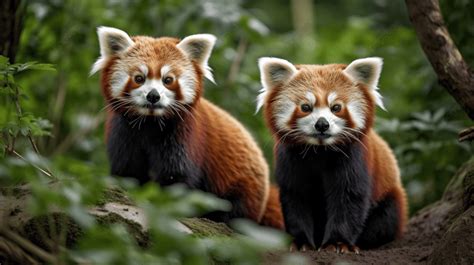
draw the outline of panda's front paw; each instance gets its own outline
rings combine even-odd
[[[337,244],[327,244],[317,250],[319,251],[323,250],[333,252],[340,254],[351,253],[360,254],[360,248],[354,245],[350,245],[345,243],[339,242],[335,243]]]

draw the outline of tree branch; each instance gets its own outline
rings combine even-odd
[[[14,149],[9,151],[17,157],[26,162],[38,170],[45,175],[51,178],[55,179],[54,175],[48,170],[47,169],[43,169],[37,165],[32,163],[29,161],[15,150]]]
[[[465,129],[460,132],[459,133],[459,142],[468,141],[473,141],[474,139],[474,126],[471,127],[466,129]]]
[[[49,263],[51,264],[55,264],[56,262],[56,258],[47,252],[46,252],[29,241],[20,236],[14,232],[4,228],[0,230],[0,235],[1,233],[4,237],[9,239],[15,243],[20,246],[25,250],[44,261]]]
[[[460,52],[452,40],[444,22],[440,9],[438,0],[405,0],[410,18],[421,45],[426,55],[437,75],[440,83],[451,95],[458,103],[471,119],[474,120],[474,74],[463,58]]]
[[[25,11],[26,3],[19,0],[4,0],[0,2],[0,24],[2,25],[2,29],[0,32],[0,54],[4,55],[9,57],[11,63],[14,63],[19,44],[20,37],[23,27],[23,15]]]
[[[1,252],[3,256],[4,254],[8,259],[18,263],[19,264],[26,264],[39,265],[40,263],[34,259],[21,248],[17,245],[12,242],[11,242],[6,238],[2,236],[0,236],[0,254]]]
[[[242,61],[245,55],[245,53],[247,49],[248,42],[245,37],[241,37],[239,41],[238,47],[230,68],[227,80],[228,83],[234,83],[239,73]]]

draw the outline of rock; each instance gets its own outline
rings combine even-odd
[[[433,265],[456,264],[464,264],[469,265],[474,263],[474,207],[471,207],[459,216],[451,225],[438,244],[434,248],[432,254],[429,258],[428,263]]]

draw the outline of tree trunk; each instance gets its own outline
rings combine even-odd
[[[312,36],[314,23],[313,20],[314,17],[313,12],[313,5],[312,0],[292,0],[291,3],[292,17],[293,23],[298,39],[304,38],[308,38],[306,37]]]
[[[296,37],[294,38],[298,39],[298,47],[296,47],[296,57],[293,59],[301,63],[306,61],[308,57],[308,54],[313,54],[315,45],[317,41],[314,34],[314,8],[312,0],[291,0],[291,9],[293,25],[295,30]]]
[[[26,4],[20,0],[2,0],[0,3],[0,25],[2,25],[0,31],[0,54],[9,57],[11,63],[14,63],[16,55],[18,50],[20,37],[22,31],[23,25],[23,16],[25,9]]]
[[[451,38],[449,33],[445,25],[440,9],[438,0],[406,0],[406,3],[410,19],[413,25],[421,45],[426,55],[437,75],[440,83],[454,98],[472,120],[474,120],[474,74],[463,58],[461,54]]]

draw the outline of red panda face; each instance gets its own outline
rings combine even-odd
[[[140,36],[130,38],[127,33],[117,29],[105,27],[99,27],[98,32],[101,51],[101,56],[94,65],[91,73],[102,70],[102,84],[103,92],[107,102],[114,111],[139,115],[164,116],[179,115],[180,111],[184,110],[185,106],[194,104],[201,95],[202,91],[202,77],[204,76],[213,81],[211,72],[207,64],[211,51],[216,39],[213,35],[205,34],[192,35],[182,40],[171,38],[155,38]]]
[[[377,91],[377,84],[382,64],[381,58],[369,58],[356,60],[348,66],[335,64],[329,65],[300,65],[296,66],[285,60],[274,58],[260,58],[259,63],[263,88],[259,96],[257,108],[264,107],[267,123],[279,141],[290,141],[302,144],[321,145],[332,146],[343,143],[358,141],[361,134],[371,127],[373,122],[375,105],[383,106],[380,95]]]

